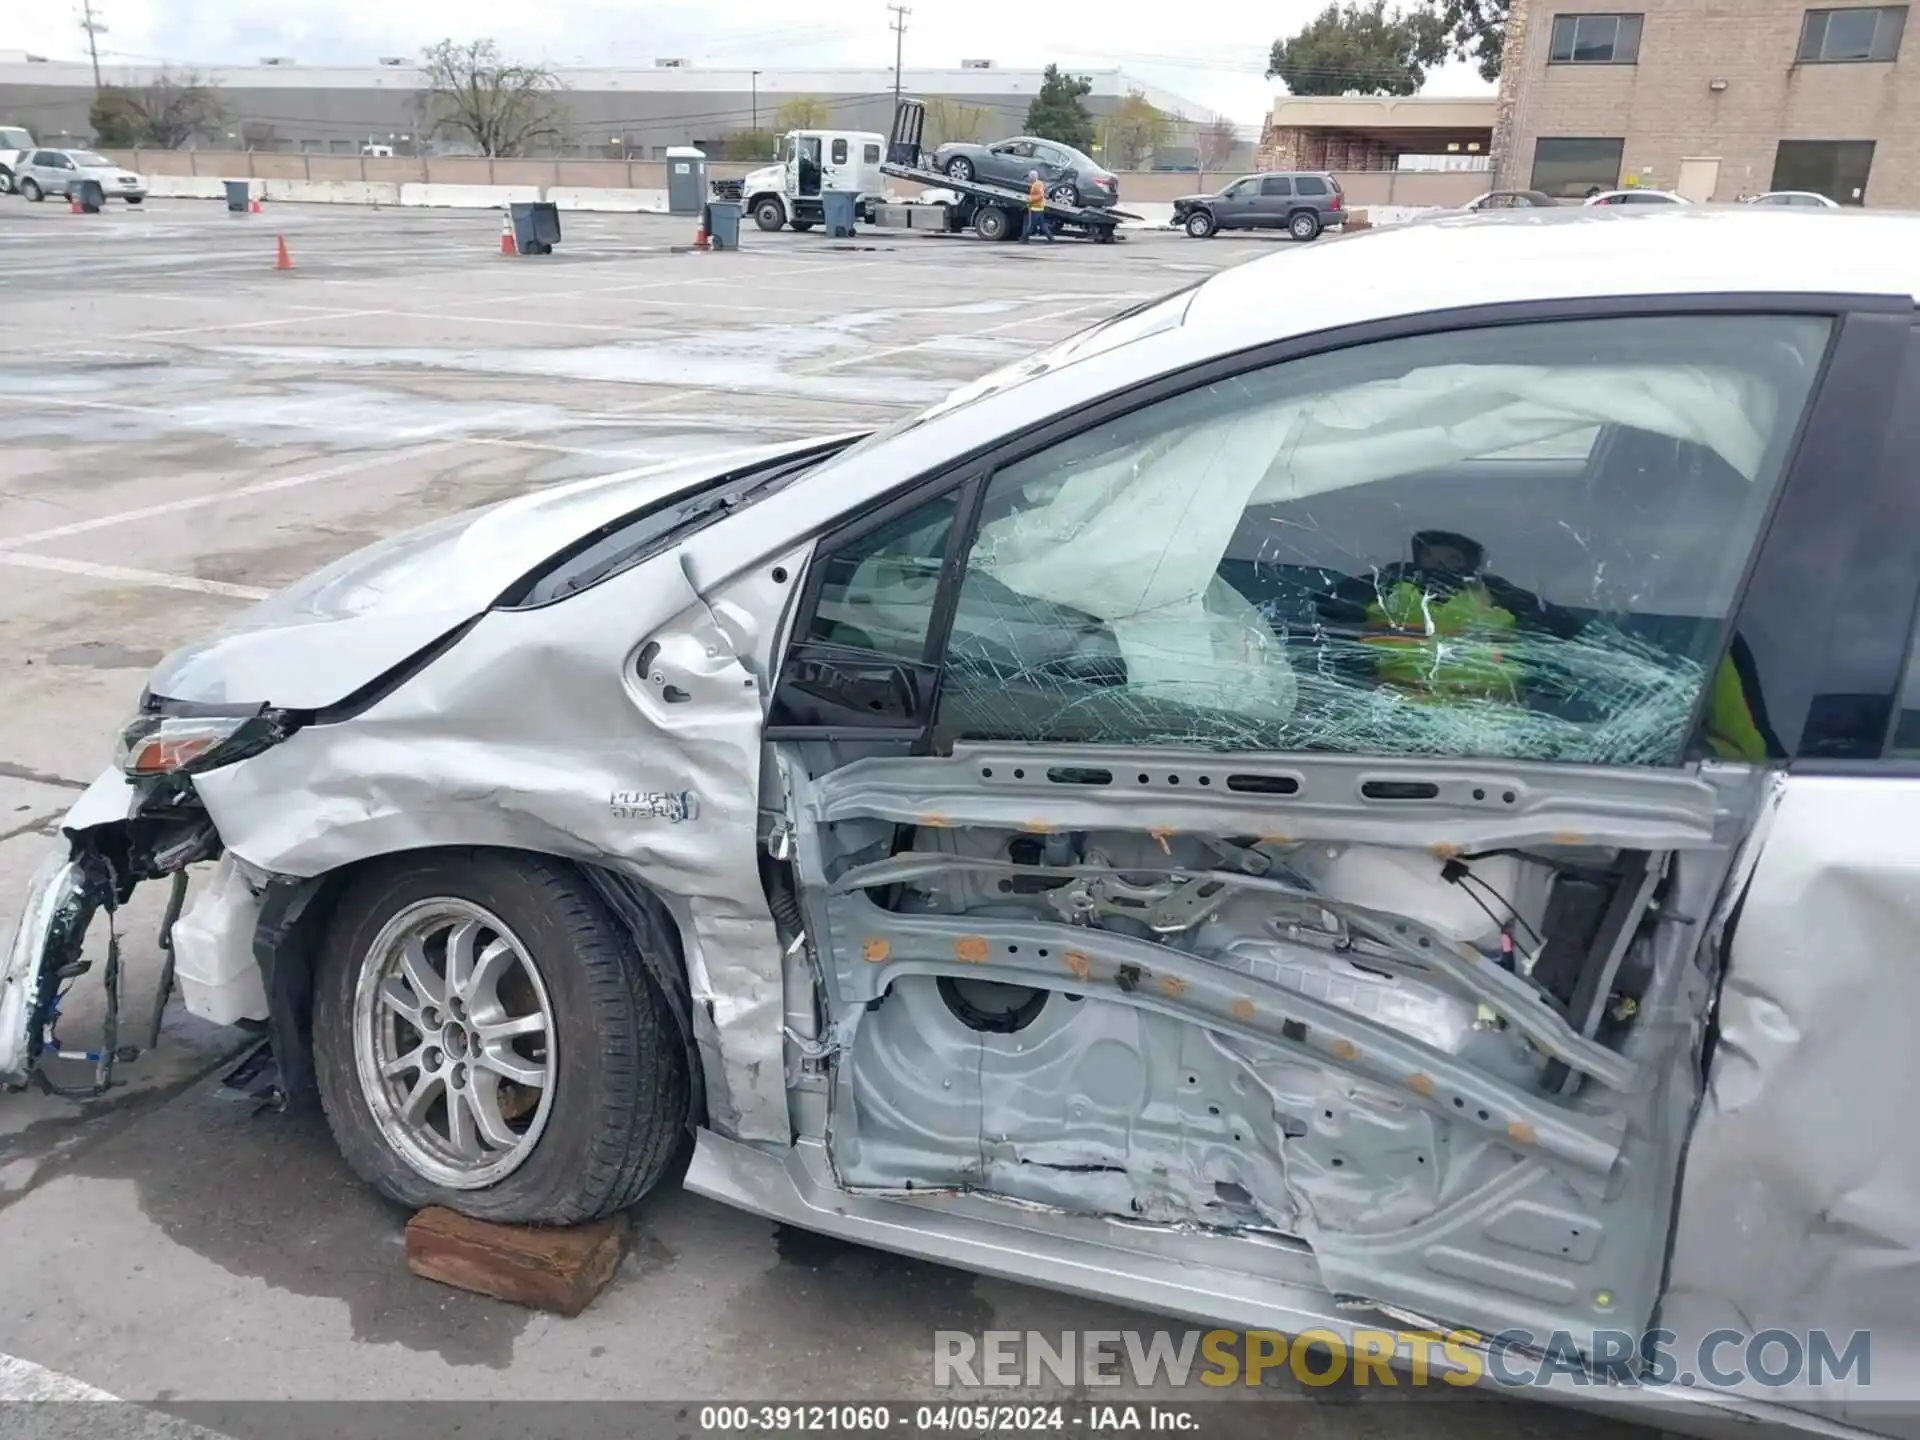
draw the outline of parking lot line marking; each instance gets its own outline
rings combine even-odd
[[[9,1354],[0,1353],[0,1404],[45,1405],[83,1404],[119,1407],[110,1414],[96,1411],[87,1416],[87,1425],[97,1433],[111,1435],[117,1440],[226,1440],[225,1434],[124,1398],[73,1376]],[[27,1433],[32,1430],[32,1419],[26,1419]]]
[[[67,558],[0,549],[0,564],[38,570],[71,574],[132,585],[181,590],[249,601],[264,600],[272,591],[263,588]]]
[[[192,496],[80,521],[12,537],[0,538],[0,556],[26,546],[132,522],[219,504],[239,498],[303,486],[405,460],[416,460],[460,446],[460,440],[446,440],[365,457],[349,462],[227,489],[214,493]]]

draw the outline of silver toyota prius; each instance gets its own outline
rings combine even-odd
[[[1759,1414],[1838,1430],[1896,1429],[1883,1402],[1920,1371],[1920,1045],[1920,678],[1909,678],[1920,522],[1920,219],[1654,207],[1453,217],[1248,263],[1119,315],[882,432],[550,488],[392,538],[321,570],[163,663],[23,902],[0,989],[0,1074],[47,1078],[59,995],[81,976],[88,927],[142,884],[193,874],[168,938],[189,1009],[265,1029],[286,1107],[320,1104],[351,1167],[392,1200],[514,1222],[583,1222],[644,1196],[692,1133],[691,1189],[800,1228],[1208,1322],[1349,1340],[1362,1328],[1456,1337],[1441,1363],[1498,1382],[1538,1357],[1529,1394],[1595,1387],[1682,1415]]]

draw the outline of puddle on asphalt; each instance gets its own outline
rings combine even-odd
[[[389,367],[404,366],[494,374],[512,374],[587,381],[726,389],[750,393],[831,397],[838,400],[932,401],[943,397],[951,387],[947,381],[922,377],[891,377],[881,384],[844,374],[812,375],[790,371],[789,366],[826,355],[848,337],[899,317],[895,311],[853,313],[799,324],[741,327],[582,346],[495,348],[349,347],[244,347],[227,352],[270,363],[303,366]]]
[[[404,1253],[405,1212],[385,1202],[346,1168],[320,1115],[288,1116],[220,1098],[212,1082],[207,1082],[75,1159],[63,1173],[133,1183],[141,1209],[169,1240],[227,1271],[294,1294],[343,1302],[355,1341],[436,1353],[449,1364],[507,1368],[518,1337],[535,1318],[535,1312],[419,1279],[407,1269]]]
[[[157,649],[134,649],[109,641],[84,641],[54,650],[46,658],[53,665],[98,669],[133,669],[150,670],[163,659],[164,652]]]

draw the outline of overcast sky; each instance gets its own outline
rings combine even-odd
[[[802,7],[765,0],[722,0],[705,4],[668,0],[540,0],[386,0],[376,4],[331,0],[96,0],[96,14],[107,26],[102,59],[111,63],[245,63],[280,54],[308,63],[369,63],[378,56],[413,55],[440,38],[494,37],[512,56],[561,64],[647,64],[657,57],[768,69],[822,65],[891,67],[894,47],[885,0],[845,0],[833,5]],[[911,0],[904,46],[907,65],[947,66],[976,56],[1012,66],[1060,63],[1122,67],[1157,86],[1248,124],[1262,118],[1279,86],[1262,78],[1270,43],[1320,9],[1325,0],[1190,0],[1148,5],[1119,0]],[[67,59],[86,54],[78,7],[69,0],[12,0],[0,45]],[[1429,79],[1428,94],[1478,94],[1490,89],[1466,66],[1450,66]]]

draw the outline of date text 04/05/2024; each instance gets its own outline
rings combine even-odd
[[[954,1432],[965,1434],[1036,1432],[1102,1434],[1134,1432],[1195,1433],[1201,1428],[1199,1418],[1191,1409],[1170,1406],[1119,1404],[957,1404],[890,1405],[884,1404],[713,1405],[700,1407],[699,1428],[706,1432],[766,1435],[809,1433]]]

